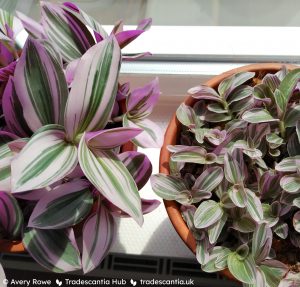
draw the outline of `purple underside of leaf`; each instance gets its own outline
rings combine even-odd
[[[160,94],[158,78],[155,78],[153,81],[143,87],[133,90],[129,95],[126,102],[127,106],[127,111],[130,116],[130,118],[135,119],[142,119],[148,116],[152,113],[153,109],[157,102]]]
[[[92,214],[86,221],[83,228],[83,244],[82,261],[83,269],[84,273],[88,273],[97,267],[101,263],[105,256],[108,252],[114,240],[115,234],[115,223],[113,218],[104,205],[98,203],[98,207],[95,213]]]
[[[89,132],[85,134],[85,138],[87,143],[90,148],[101,149],[112,149],[114,148],[122,145],[134,138],[138,135],[143,131],[142,129],[121,127],[121,128],[108,129],[100,131],[93,132]]]
[[[81,68],[76,70],[66,108],[65,117],[65,125],[67,133],[70,138],[74,138],[79,133],[86,131],[100,130],[105,127],[111,115],[115,100],[116,95],[120,64],[120,50],[115,38],[110,37],[89,49],[82,57],[78,65]],[[82,85],[83,81],[87,84]]]
[[[120,32],[115,35],[120,47],[120,48],[124,48],[126,46],[134,40],[143,33],[146,32],[143,30],[127,30],[129,31],[124,31]]]
[[[119,158],[127,168],[134,179],[139,190],[142,189],[147,182],[150,177],[152,173],[152,165],[148,157],[144,154],[134,151],[129,151],[118,155]]]
[[[79,13],[80,11],[78,7],[78,6],[71,2],[64,2],[63,5],[69,8],[74,11]]]
[[[16,65],[16,63],[18,62],[14,61],[12,62],[5,67],[1,68],[0,71],[0,82],[7,82],[10,76],[14,74],[14,72]]]
[[[152,24],[152,18],[146,18],[144,19],[143,19],[138,23],[137,30],[143,30],[147,31],[146,30],[150,29],[150,28]]]
[[[121,100],[125,99],[129,92],[130,88],[130,83],[128,82],[126,82],[124,83],[120,85],[119,85],[117,94],[116,99],[117,101],[121,101]]]
[[[0,143],[1,143],[0,145],[4,144],[2,143],[7,143],[11,141],[15,140],[19,138],[18,136],[10,132],[6,131],[4,131],[0,130]]]
[[[16,134],[21,137],[25,137],[29,136],[33,133],[32,132],[28,126],[23,116],[23,110],[20,102],[18,98],[15,90],[14,83],[12,78],[10,78],[7,84],[3,94],[2,104],[3,108],[3,111],[6,123],[9,129],[10,130]]]

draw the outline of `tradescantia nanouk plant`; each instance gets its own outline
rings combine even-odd
[[[178,145],[168,146],[171,155],[169,163],[170,175],[161,174],[153,175],[151,179],[152,187],[155,193],[166,200],[175,200],[181,204],[182,216],[195,237],[197,244],[196,256],[204,272],[216,272],[228,268],[232,275],[246,286],[256,287],[299,286],[300,278],[299,267],[300,263],[300,95],[299,90],[300,68],[289,72],[284,68],[275,74],[263,72],[257,75],[252,72],[243,72],[232,75],[221,82],[216,89],[202,85],[190,89],[189,93],[195,100],[194,106],[180,105],[176,114],[181,126]]]
[[[130,140],[140,147],[159,147],[162,142],[161,130],[148,118],[160,94],[157,78],[141,88],[130,91],[129,83],[119,84],[119,72],[122,60],[131,60],[142,55],[128,56],[121,54],[121,49],[144,31],[151,23],[151,19],[142,20],[137,29],[132,31],[123,31],[121,22],[117,24],[109,36],[99,24],[72,3],[57,5],[42,2],[42,20],[39,24],[19,13],[19,17],[25,28],[30,34],[24,46],[15,58],[15,68],[9,77],[1,100],[3,112],[0,136],[0,240],[22,240],[24,247],[37,262],[54,272],[66,272],[82,269],[86,273],[97,267],[109,250],[115,236],[115,217],[132,217],[139,225],[143,225],[143,214],[151,212],[158,206],[159,201],[140,199],[139,191],[145,184],[151,175],[152,169],[151,163],[145,154],[135,151],[122,152],[121,146]],[[0,40],[1,44],[7,40],[4,36]],[[0,14],[2,23],[7,19]],[[1,33],[5,32],[1,26]]]

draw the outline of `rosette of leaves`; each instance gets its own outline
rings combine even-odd
[[[180,134],[177,145],[167,147],[171,153],[169,164],[171,175],[161,174],[153,175],[151,181],[154,192],[165,200],[174,200],[181,204],[182,215],[197,242],[196,257],[205,272],[217,272],[228,268],[232,275],[246,286],[299,286],[294,282],[299,282],[300,242],[300,117],[300,99],[299,90],[300,68],[289,72],[285,67],[275,74],[261,72],[258,76],[251,72],[243,72],[232,75],[221,82],[216,89],[202,85],[188,90],[195,102],[191,107],[183,104],[176,111],[177,118],[181,124]]]
[[[139,225],[143,225],[143,215],[155,209],[160,203],[156,200],[147,200],[140,197],[139,191],[149,179],[152,171],[151,163],[145,154],[135,151],[122,152],[120,147],[129,141],[144,147],[160,146],[162,141],[161,131],[147,118],[151,113],[159,97],[159,88],[157,79],[143,87],[131,91],[128,83],[119,84],[119,71],[122,59],[120,43],[116,33],[101,38],[97,36],[102,26],[72,5],[67,3],[73,13],[67,25],[78,32],[76,41],[85,41],[84,33],[79,31],[78,21],[75,15],[88,19],[95,27],[94,43],[78,53],[72,54],[78,63],[72,71],[72,77],[68,78],[68,59],[65,55],[70,55],[51,42],[51,37],[29,36],[16,63],[14,73],[10,76],[5,88],[2,100],[4,122],[0,134],[0,240],[22,240],[24,247],[37,262],[50,270],[57,272],[66,272],[82,269],[85,274],[98,266],[111,247],[116,234],[115,217],[132,217]],[[47,34],[63,32],[57,25],[65,25],[53,15],[47,15],[41,21],[56,20],[47,29]],[[43,3],[43,13],[63,11],[62,5],[54,6]],[[21,21],[37,28],[34,22],[26,18]],[[70,48],[67,37],[61,44]],[[124,111],[122,104],[127,107]]]

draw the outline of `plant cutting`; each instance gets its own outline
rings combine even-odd
[[[123,58],[120,48],[133,40],[132,31],[123,32],[119,22],[110,35],[106,34],[100,24],[71,3],[59,5],[43,3],[41,24],[21,15],[21,20],[29,35],[24,46],[15,60],[15,68],[5,87],[2,99],[3,121],[0,138],[0,248],[5,251],[26,250],[39,264],[55,272],[68,272],[82,269],[85,274],[98,266],[112,246],[116,230],[115,217],[132,217],[139,225],[143,225],[143,214],[149,213],[159,205],[159,201],[141,199],[139,191],[149,179],[152,171],[151,163],[145,154],[136,151],[133,144],[144,147],[156,147],[162,144],[161,130],[148,118],[158,100],[160,92],[157,78],[142,88],[130,90],[129,83],[119,83],[120,66]],[[151,19],[145,19],[139,25],[138,34],[151,24]],[[130,150],[124,148],[127,142],[132,142]],[[58,36],[63,37],[56,42]]]
[[[179,107],[168,128],[161,154],[161,173],[152,176],[151,181],[154,192],[164,199],[169,216],[178,233],[195,254],[204,272],[220,272],[241,282],[246,286],[266,286],[270,287],[287,286],[299,286],[300,278],[299,235],[300,197],[300,100],[299,91],[300,69],[292,66],[290,71],[285,67],[273,64],[247,66],[225,73],[211,80],[205,85],[200,85],[189,90],[190,97]]]

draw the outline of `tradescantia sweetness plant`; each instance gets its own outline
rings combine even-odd
[[[170,175],[160,174],[152,176],[151,181],[154,192],[166,200],[175,200],[181,204],[182,216],[193,233],[197,243],[196,257],[205,272],[216,272],[228,268],[232,275],[246,286],[268,287],[300,286],[300,151],[300,95],[299,90],[300,68],[289,72],[284,68],[275,74],[263,72],[256,75],[252,72],[243,72],[232,75],[221,82],[216,90],[207,86],[198,86],[189,90],[190,95],[196,100],[193,106],[182,104],[177,111],[177,118],[182,125],[178,145],[168,146],[170,153]]]
[[[151,212],[158,206],[159,201],[140,199],[139,191],[151,176],[152,166],[146,155],[136,151],[122,152],[121,146],[130,140],[141,147],[159,147],[163,141],[160,129],[147,118],[151,113],[160,93],[157,78],[143,87],[130,91],[129,83],[119,84],[119,73],[121,61],[129,58],[122,55],[120,49],[144,31],[151,23],[150,19],[143,20],[139,25],[138,30],[123,32],[120,22],[114,29],[111,35],[107,35],[99,24],[73,4],[54,5],[43,2],[41,25],[23,16],[19,17],[30,35],[15,62],[15,68],[6,85],[2,99],[3,121],[0,133],[0,245],[3,240],[22,240],[24,247],[37,262],[54,272],[66,272],[82,269],[86,273],[97,267],[109,250],[115,236],[115,217],[132,217],[139,225],[143,225],[143,214]]]

